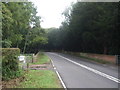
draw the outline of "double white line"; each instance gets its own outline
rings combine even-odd
[[[112,76],[99,71],[84,65],[71,60],[67,58],[57,54],[53,53],[50,54],[54,54],[58,56],[67,60],[68,61],[73,63],[77,65],[90,71],[102,76],[106,78],[115,82],[120,83],[120,80]]]

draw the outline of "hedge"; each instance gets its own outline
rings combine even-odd
[[[20,75],[19,66],[19,62],[18,57],[20,54],[20,49],[18,48],[2,48],[2,80],[7,80],[15,78],[19,76]]]

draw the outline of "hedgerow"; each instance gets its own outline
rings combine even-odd
[[[19,69],[19,62],[18,57],[20,54],[20,49],[18,48],[3,48],[1,49],[2,51],[2,80],[9,80],[20,76],[21,75],[21,71]]]

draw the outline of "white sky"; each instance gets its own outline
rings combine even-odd
[[[71,4],[71,2],[77,1],[75,0],[31,0],[35,5],[36,6],[37,6],[38,15],[42,17],[43,22],[41,22],[42,29],[43,28],[47,28],[54,27],[58,28],[61,24],[61,23],[64,19],[64,18],[61,14],[65,9],[66,8]]]

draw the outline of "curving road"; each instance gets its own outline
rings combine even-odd
[[[118,85],[120,82],[118,78],[118,70],[117,66],[113,66],[100,64],[93,62],[92,62],[88,60],[77,57],[71,55],[59,53],[48,52],[44,53],[49,56],[52,59],[53,63],[55,66],[61,77],[67,88],[118,88]],[[111,90],[117,90],[115,89],[108,89]]]

